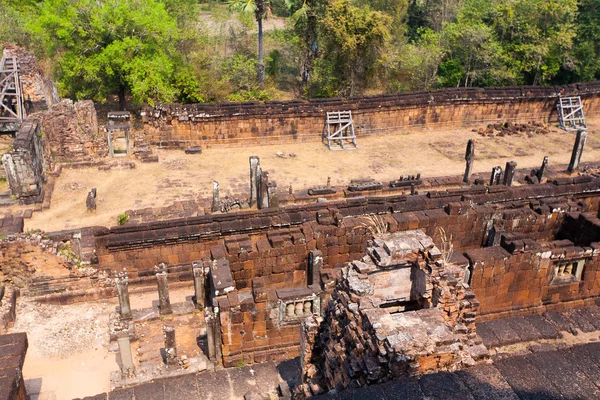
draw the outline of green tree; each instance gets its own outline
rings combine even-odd
[[[372,11],[369,6],[361,8],[351,5],[349,0],[333,0],[327,7],[325,15],[319,22],[319,34],[322,39],[322,50],[319,60],[319,76],[324,89],[317,95],[332,95],[351,96],[360,94],[369,86],[377,70],[382,51],[390,37],[389,27],[391,23],[391,17],[379,11]]]
[[[30,36],[24,27],[28,19],[32,17],[35,9],[34,9],[33,5],[26,1],[22,3],[5,0],[0,0],[0,43],[12,43],[29,48],[33,44]]]
[[[264,88],[265,70],[263,55],[263,20],[266,16],[269,9],[269,4],[268,0],[231,0],[229,3],[230,10],[249,14],[253,14],[256,20],[258,29],[258,53],[257,74],[257,78],[261,88]]]
[[[189,94],[182,94],[181,84],[189,83],[183,91],[189,91],[190,73],[182,65],[179,54],[174,50],[178,34],[176,20],[166,11],[164,3],[154,0],[44,0],[40,7],[40,16],[29,25],[29,29],[41,37],[48,56],[56,58],[59,86],[66,95],[73,98],[104,101],[108,94],[117,93],[121,109],[125,107],[126,94],[130,92],[135,102],[173,101],[177,99],[194,97]]]
[[[286,4],[291,15],[291,19],[295,33],[299,38],[299,45],[301,49],[300,85],[301,93],[305,94],[313,69],[313,64],[318,55],[319,46],[318,41],[318,25],[319,17],[325,14],[326,1],[322,0],[286,0]]]
[[[454,21],[445,24],[441,32],[442,44],[447,53],[445,59],[440,65],[439,73],[440,77],[439,82],[440,86],[475,86],[513,84],[517,81],[514,71],[506,67],[507,57],[492,27],[489,23],[495,9],[495,2],[487,0],[466,0]]]
[[[417,42],[406,45],[402,53],[400,64],[401,76],[405,76],[408,82],[408,88],[411,90],[428,90],[437,86],[439,68],[445,54],[445,52],[441,44],[440,34],[429,28],[422,28],[416,33],[420,36]]]
[[[522,74],[522,82],[535,85],[540,84],[550,83],[552,78],[557,75],[565,62],[569,59],[576,30],[575,21],[577,13],[577,0],[501,0],[496,8],[493,20],[493,27],[506,53],[511,55],[509,68],[514,68]]]
[[[569,76],[571,81],[587,81],[600,79],[600,0],[580,0],[578,4],[577,33],[575,40],[575,54],[573,58],[573,76]]]

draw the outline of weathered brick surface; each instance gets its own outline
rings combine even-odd
[[[320,137],[327,111],[352,110],[357,136],[392,132],[407,128],[448,125],[456,126],[501,121],[556,120],[556,100],[561,95],[581,95],[587,117],[597,115],[600,101],[600,82],[591,82],[559,87],[529,86],[494,88],[462,88],[348,99],[324,99],[238,103],[181,105],[175,104],[158,105],[145,110],[146,133],[154,144],[171,147],[182,147],[194,144],[242,143],[315,140]]]
[[[27,337],[25,333],[16,333],[14,334],[0,335],[0,400],[26,400],[28,397],[26,392],[22,374],[22,370],[28,345]]]

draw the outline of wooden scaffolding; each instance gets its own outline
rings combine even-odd
[[[26,116],[20,82],[18,72],[17,57],[3,57],[0,63],[0,122],[21,122]]]
[[[586,129],[583,107],[580,96],[574,97],[560,97],[557,106],[559,118],[560,128],[567,130],[577,130]]]
[[[325,127],[325,132],[324,136],[327,141],[327,145],[330,150],[334,150],[357,149],[356,139],[351,111],[335,111],[331,112],[327,112]]]

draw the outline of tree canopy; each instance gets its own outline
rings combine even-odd
[[[171,101],[186,96],[187,85],[181,76],[187,72],[177,66],[181,57],[175,50],[178,33],[176,19],[166,11],[165,4],[155,0],[47,0],[41,3],[39,18],[29,23],[29,28],[41,38],[47,55],[57,59],[56,68],[61,88],[68,97],[101,100],[111,93],[117,93],[121,102],[125,101],[125,93],[129,90],[135,102]]]
[[[62,96],[102,101],[116,95],[124,106],[126,97],[134,102],[178,102],[261,100],[276,98],[346,96],[439,88],[521,84],[550,85],[600,79],[600,0],[24,0],[18,1],[0,0],[0,40],[25,46],[42,57],[45,66],[52,69]]]

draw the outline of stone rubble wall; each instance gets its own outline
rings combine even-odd
[[[413,319],[420,318],[421,324],[418,329],[427,333],[399,344],[397,336],[408,335],[396,326],[389,325],[390,311],[374,306],[375,302],[367,290],[356,290],[361,281],[372,281],[367,274],[359,274],[352,262],[343,271],[343,277],[339,282],[323,315],[310,317],[303,323],[301,342],[302,384],[296,389],[297,398],[306,398],[334,389],[341,390],[375,384],[410,376],[446,370],[455,370],[487,358],[487,352],[476,332],[475,319],[479,304],[470,288],[464,284],[464,269],[440,261],[428,264],[432,271],[427,273],[427,285],[432,287],[431,303],[424,304],[425,309],[405,312]],[[433,343],[429,335],[435,335],[442,326],[449,328],[449,334]],[[427,270],[425,258],[430,259],[429,255],[420,253],[414,267]],[[371,261],[366,256],[359,264],[366,267]],[[378,282],[382,282],[381,271],[376,274]],[[441,315],[441,320],[432,319],[436,315]],[[410,326],[402,328],[410,331]],[[395,315],[403,316],[402,312]]]
[[[53,162],[77,162],[90,160],[98,156],[106,156],[108,149],[106,135],[99,130],[96,111],[93,102],[89,100],[75,102],[65,99],[53,105],[48,111],[37,113],[30,117],[40,121],[46,148],[46,157]]]
[[[44,189],[44,184],[46,181],[46,167],[44,157],[44,147],[39,123],[34,120],[24,120],[13,144],[13,150],[7,153],[2,156],[2,161],[10,188],[13,195],[20,203],[29,204],[43,201]]]
[[[27,115],[38,112],[47,110],[55,104],[59,102],[58,92],[52,80],[46,77],[38,62],[37,58],[31,53],[15,45],[9,44],[3,44],[3,55],[8,56],[17,57],[19,70],[19,75],[24,97]]]
[[[181,147],[210,144],[296,142],[319,139],[322,135],[327,111],[352,110],[356,136],[391,133],[413,128],[450,126],[454,127],[511,121],[520,122],[536,121],[541,122],[558,121],[556,103],[559,96],[581,95],[586,117],[597,117],[600,113],[600,81],[561,86],[530,86],[444,89],[428,92],[421,92],[346,99],[323,99],[235,103],[181,105],[177,104],[161,104],[144,109],[143,116],[147,138],[152,144],[164,147]]]

